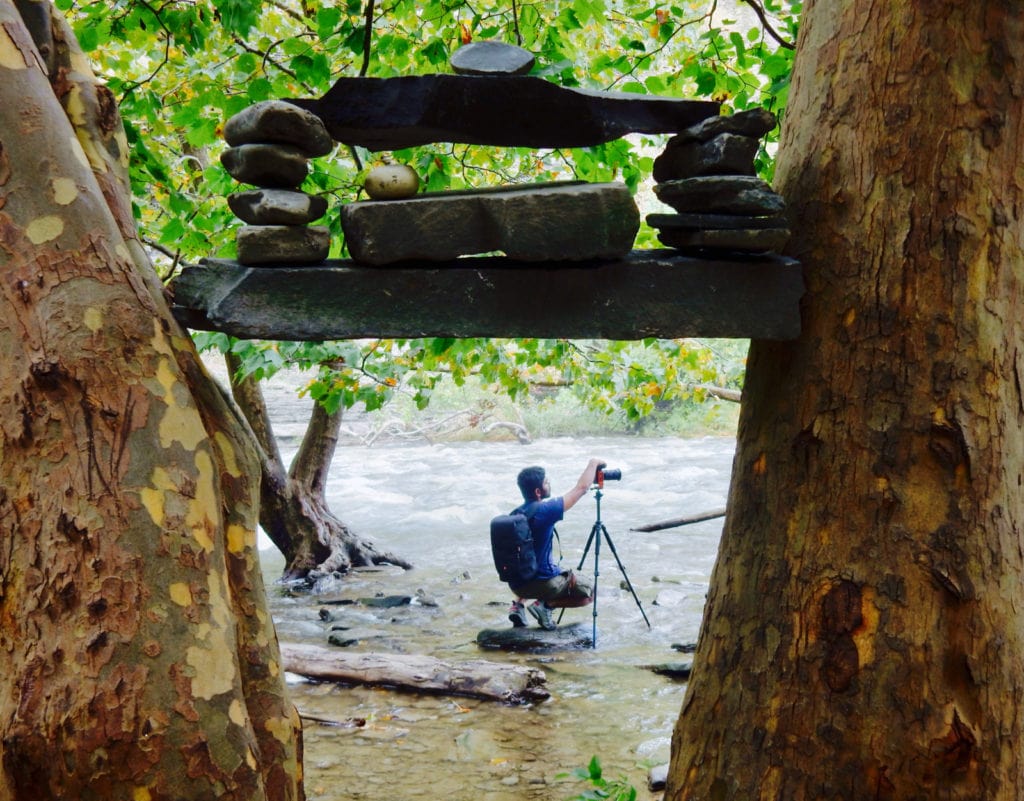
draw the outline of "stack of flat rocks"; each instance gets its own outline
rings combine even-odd
[[[258,103],[231,117],[225,125],[224,136],[230,147],[221,154],[221,162],[232,177],[242,183],[254,185],[255,189],[233,193],[227,199],[232,212],[247,224],[236,233],[237,261],[247,265],[315,265],[326,260],[331,245],[328,227],[309,225],[327,212],[327,201],[322,197],[309,194],[298,189],[309,173],[309,159],[330,153],[334,144],[323,123],[317,116],[288,102],[271,100]]]
[[[776,127],[775,117],[763,108],[731,115],[709,118],[671,138],[662,154],[655,160],[653,174],[656,183],[654,190],[659,199],[674,210],[676,214],[650,214],[647,219],[664,245],[694,254],[750,253],[757,254],[781,250],[790,237],[784,201],[768,184],[755,175],[754,161],[760,138]]]

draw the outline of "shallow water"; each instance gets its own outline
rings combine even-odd
[[[340,722],[361,719],[365,725],[330,725],[309,720],[305,724],[306,790],[310,799],[484,799],[491,801],[568,798],[585,789],[584,783],[556,778],[599,755],[607,777],[625,775],[644,799],[657,797],[647,790],[647,765],[667,762],[671,736],[686,684],[653,672],[646,666],[689,660],[670,646],[695,641],[723,521],[719,519],[653,533],[630,532],[630,527],[725,506],[734,443],[731,439],[639,439],[618,437],[544,440],[532,444],[484,443],[355,446],[338,448],[327,490],[334,511],[361,535],[413,562],[415,569],[362,573],[346,578],[342,594],[348,598],[421,593],[438,604],[379,609],[362,606],[331,606],[336,621],[324,623],[317,614],[329,598],[295,597],[274,582],[280,574],[282,558],[270,547],[262,555],[280,640],[324,644],[332,626],[346,626],[351,650],[426,654],[452,661],[481,659],[543,668],[552,699],[535,705],[510,706],[488,701],[312,683],[291,676],[293,698],[303,715]],[[591,455],[623,470],[623,480],[605,485],[600,516],[623,564],[620,570],[603,539],[599,563],[596,648],[529,654],[484,651],[474,643],[481,628],[506,628],[509,594],[493,572],[488,541],[488,520],[518,504],[515,477],[521,466],[544,464],[556,495],[571,487]],[[559,524],[564,566],[576,567],[596,520],[597,501],[592,491]],[[566,610],[563,623],[582,622],[589,633],[595,622],[590,608]],[[632,583],[652,627],[646,626],[635,599],[622,586],[625,575]],[[593,548],[582,570],[593,578]]]

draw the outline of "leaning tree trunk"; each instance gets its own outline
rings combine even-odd
[[[287,472],[276,441],[263,395],[258,382],[251,378],[236,379],[241,363],[237,356],[227,353],[226,361],[231,379],[232,394],[249,423],[263,450],[260,522],[267,535],[285,557],[284,579],[294,579],[347,571],[354,566],[366,566],[387,563],[410,569],[411,565],[396,555],[378,550],[373,544],[357,535],[331,512],[325,496],[327,476],[337,445],[343,411],[329,413],[316,403],[300,447]]]
[[[109,93],[97,86],[72,36],[49,2],[0,0],[0,405],[0,791],[0,799],[293,799],[302,798],[300,725],[284,684],[277,642],[266,606],[257,554],[258,468],[252,444],[198,361],[188,337],[175,325],[135,237],[124,178],[124,132]],[[45,56],[37,49],[17,10],[24,9]]]
[[[729,507],[691,680],[674,736],[667,799],[1017,799],[1024,784],[1024,640],[1024,336],[1024,18],[1017,0],[806,3],[776,178],[798,224],[791,252],[804,263],[807,281],[801,338],[791,344],[753,343],[748,369]]]

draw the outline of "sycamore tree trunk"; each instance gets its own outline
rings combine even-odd
[[[775,180],[799,223],[790,252],[804,262],[808,284],[801,337],[791,344],[753,343],[749,362],[728,513],[690,683],[675,732],[667,799],[1018,799],[1024,786],[1024,574],[1024,306],[1024,17],[1018,0],[830,3],[806,3]]]
[[[263,395],[258,382],[251,378],[234,379],[241,366],[239,358],[229,352],[225,357],[231,380],[232,394],[250,425],[262,452],[262,476],[260,521],[264,531],[285,557],[284,579],[314,578],[334,572],[346,572],[353,567],[390,563],[410,570],[411,564],[396,555],[378,550],[372,543],[359,537],[331,511],[325,495],[327,477],[336,449],[342,417],[341,409],[331,414],[315,403],[302,442],[287,471],[276,441]]]
[[[0,0],[0,483],[0,800],[99,799],[301,799],[301,730],[285,689],[277,641],[265,602],[255,537],[259,500],[259,464],[246,430],[203,370],[188,337],[174,323],[135,235],[125,175],[127,156],[123,128],[110,94],[96,84],[72,36],[49,2]]]

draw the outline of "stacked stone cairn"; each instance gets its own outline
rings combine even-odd
[[[255,185],[255,189],[232,193],[228,198],[229,208],[246,224],[236,234],[237,260],[244,265],[315,265],[325,261],[331,245],[328,227],[308,225],[327,213],[327,201],[322,197],[309,194],[298,189],[309,173],[309,159],[331,153],[334,143],[318,116],[287,102],[272,100],[254,104],[229,119],[224,126],[224,138],[230,146],[221,156],[221,162],[231,176],[241,183]]]
[[[776,126],[775,116],[763,109],[755,109],[730,116],[712,117],[672,137],[654,164],[655,192],[659,199],[674,210],[675,214],[650,214],[647,219],[664,245],[695,255],[758,254],[781,250],[790,237],[783,198],[774,192],[768,184],[755,175],[754,161],[761,138]]]
[[[640,224],[639,212],[628,188],[622,183],[591,184],[574,181],[417,194],[418,180],[410,168],[399,165],[386,165],[370,172],[364,187],[371,200],[344,204],[340,209],[341,222],[349,252],[355,262],[376,267],[409,260],[444,261],[491,252],[501,252],[514,261],[579,261],[594,258],[620,258],[630,251]],[[535,56],[521,48],[500,42],[484,41],[469,44],[454,52],[450,63],[455,74],[467,76],[521,76],[531,71]]]

